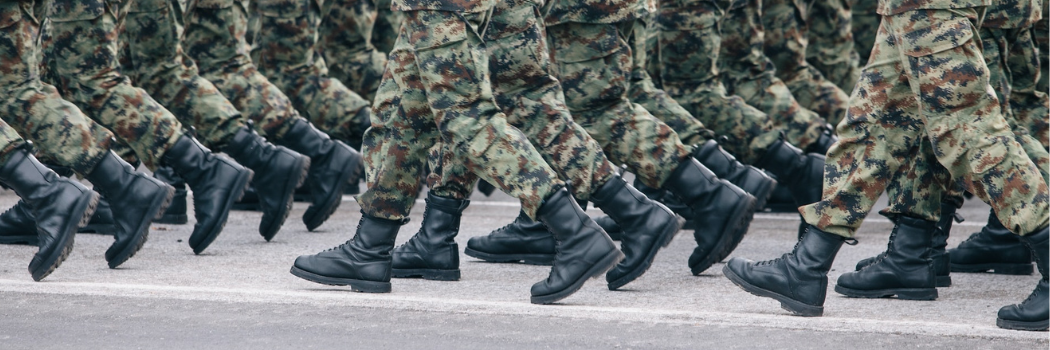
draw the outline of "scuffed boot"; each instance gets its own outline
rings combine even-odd
[[[312,231],[325,222],[338,207],[341,203],[344,189],[349,183],[358,183],[362,176],[361,168],[362,158],[359,153],[342,142],[330,139],[328,135],[321,132],[304,119],[298,118],[293,123],[282,139],[277,140],[278,143],[310,158],[311,163],[307,177],[307,186],[310,190],[312,202],[304,213],[303,220],[308,230]]]
[[[647,271],[659,250],[669,244],[679,229],[681,224],[676,216],[671,210],[659,203],[651,200],[626,183],[618,176],[614,176],[591,194],[590,201],[605,212],[623,228],[621,249],[625,256],[623,260],[605,275],[609,290],[615,290],[638,278]]]
[[[1050,285],[1048,285],[1048,263],[1050,252],[1050,245],[1048,241],[1050,235],[1046,227],[1034,233],[1019,237],[1021,241],[1030,249],[1041,277],[1032,293],[1021,303],[1003,307],[998,311],[997,320],[997,326],[1001,328],[1034,331],[1047,331],[1050,324],[1050,302],[1048,302],[1048,293],[1050,293]]]
[[[99,195],[75,181],[58,176],[55,172],[45,167],[35,159],[25,146],[11,151],[8,160],[0,166],[0,181],[14,190],[29,207],[33,217],[38,218],[36,230],[39,249],[29,264],[28,269],[34,281],[39,281],[51,274],[66,258],[73,248],[76,229],[87,222],[93,213],[99,199]]]
[[[722,179],[718,179],[713,173],[694,159],[690,158],[682,162],[664,182],[663,189],[672,193],[688,206],[698,226],[693,235],[697,245],[689,258],[688,264],[693,274],[698,275],[715,263],[720,261],[730,254],[740,242],[747,231],[754,214],[756,199],[738,187]]]
[[[14,206],[8,209],[0,215],[0,244],[16,244],[37,245],[38,240],[36,228],[36,224],[28,205],[20,199]]]
[[[255,175],[252,184],[256,191],[259,207],[263,213],[259,228],[259,232],[266,241],[270,241],[282,227],[292,207],[293,193],[304,181],[310,166],[310,159],[283,147],[272,145],[247,126],[237,130],[228,143],[224,151],[240,164],[254,171]]]
[[[606,272],[621,260],[624,256],[604,232],[583,210],[565,188],[560,188],[546,198],[537,212],[538,221],[542,222],[553,235],[555,242],[555,255],[550,274],[546,279],[533,285],[531,289],[531,302],[535,304],[550,304],[566,298],[578,291],[587,280]]]
[[[936,278],[936,287],[947,287],[951,286],[950,268],[949,267],[950,263],[948,254],[946,250],[947,242],[953,222],[961,222],[962,218],[956,214],[957,206],[947,202],[941,202],[941,218],[937,223],[937,228],[932,237],[930,257],[933,265]],[[874,257],[863,259],[858,262],[855,269],[858,271],[884,257],[887,254],[884,252]]]
[[[809,317],[822,316],[828,281],[827,275],[838,251],[847,238],[822,231],[810,225],[803,237],[795,246],[792,252],[772,260],[757,262],[738,257],[728,260],[722,271],[729,280],[746,291],[757,296],[772,298],[781,302],[781,307],[797,315]]]
[[[453,240],[459,231],[461,214],[469,204],[469,200],[463,200],[441,197],[428,192],[424,214],[420,230],[403,245],[394,249],[392,253],[392,273],[394,278],[411,277],[420,277],[430,280],[457,281],[460,277],[458,244]]]
[[[215,155],[189,135],[182,135],[163,157],[164,164],[172,168],[176,174],[183,178],[192,190],[196,222],[194,229],[189,239],[189,244],[196,255],[202,253],[220,234],[227,220],[230,209],[247,187],[253,175],[252,171],[228,159]]]
[[[1033,273],[1032,262],[1032,256],[1029,249],[1014,234],[1004,227],[993,211],[989,215],[988,223],[981,231],[974,233],[966,240],[953,249],[949,249],[951,272],[983,272],[990,271],[995,274],[1020,275],[1029,275]]]
[[[726,180],[739,187],[756,198],[756,210],[762,210],[765,206],[767,201],[772,194],[777,182],[761,170],[752,166],[745,165],[739,162],[730,154],[720,147],[716,141],[710,140],[695,148],[692,156],[710,170],[718,177]]]
[[[105,256],[110,268],[115,268],[131,258],[146,242],[150,225],[153,219],[161,214],[170,202],[174,193],[174,188],[156,179],[137,172],[128,164],[111,152],[107,152],[90,173],[85,174],[85,178],[91,182],[101,195],[107,199],[113,211],[116,229],[114,233],[115,241],[106,251]]]
[[[843,274],[838,280],[835,291],[846,296],[864,298],[880,298],[895,295],[900,299],[917,300],[934,300],[938,297],[934,269],[931,255],[934,232],[937,231],[936,222],[906,217],[899,217],[890,238],[886,252],[876,261],[860,270]]]
[[[315,283],[340,286],[349,285],[353,291],[372,293],[387,293],[391,291],[391,252],[399,229],[407,220],[389,220],[372,217],[362,214],[354,237],[343,244],[313,255],[304,255],[297,258],[289,273]]]
[[[520,262],[532,265],[553,265],[555,253],[555,244],[553,236],[541,222],[530,219],[522,210],[515,221],[484,236],[473,237],[469,239],[464,253],[469,256],[491,262]]]
[[[187,187],[185,181],[179,176],[169,167],[163,166],[158,168],[153,172],[154,177],[174,187],[175,189],[175,194],[169,206],[160,218],[154,220],[154,223],[176,225],[182,225],[188,223]]]

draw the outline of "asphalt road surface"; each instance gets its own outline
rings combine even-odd
[[[685,261],[695,245],[690,231],[682,231],[658,257],[647,274],[618,291],[608,291],[603,277],[588,282],[580,292],[558,304],[542,306],[529,304],[529,286],[546,277],[549,267],[487,263],[462,255],[462,279],[454,283],[395,278],[392,294],[367,294],[306,282],[287,273],[295,257],[333,247],[350,238],[360,216],[358,204],[348,195],[335,215],[315,232],[307,232],[300,218],[307,205],[298,202],[282,231],[268,244],[257,234],[259,212],[233,212],[223,234],[201,256],[195,256],[186,243],[193,225],[154,225],[145,248],[120,268],[108,269],[103,255],[112,238],[80,233],[72,256],[44,282],[33,282],[25,268],[36,249],[28,246],[0,246],[0,349],[144,348],[149,349],[217,348],[226,349],[314,348],[337,349],[744,349],[767,348],[890,349],[919,348],[1048,349],[1048,333],[1001,330],[995,326],[995,313],[1001,306],[1022,301],[1033,288],[1038,277],[952,273],[953,287],[940,289],[937,301],[907,301],[892,299],[850,299],[833,292],[834,281],[861,259],[883,251],[893,224],[874,213],[858,234],[859,245],[843,247],[832,270],[824,317],[797,318],[780,308],[778,302],[746,294],[722,276],[719,263],[700,276],[691,276]],[[793,248],[798,215],[758,213],[748,234],[733,255],[759,260],[777,257]],[[519,210],[517,202],[501,194],[488,198],[476,193],[465,213],[459,239],[461,250],[469,237],[483,235],[513,220]],[[955,226],[948,247],[955,246],[986,222],[988,206],[971,200],[961,212],[968,220]],[[421,200],[397,240],[404,243],[418,228],[423,207]],[[0,208],[12,206],[18,197],[9,192],[0,195]]]

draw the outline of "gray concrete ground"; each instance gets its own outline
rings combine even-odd
[[[223,234],[202,256],[195,256],[186,244],[192,225],[154,225],[145,248],[118,270],[107,269],[103,255],[112,238],[89,234],[78,234],[74,254],[45,282],[33,283],[25,268],[36,248],[0,245],[0,349],[99,348],[335,348],[532,349],[685,348],[960,348],[1047,349],[1048,333],[1005,331],[994,326],[997,308],[1023,300],[1033,288],[1038,277],[953,273],[953,287],[939,289],[938,301],[905,301],[893,299],[848,299],[832,291],[834,280],[861,259],[883,251],[893,224],[876,214],[868,218],[859,234],[859,245],[843,247],[832,271],[824,318],[793,317],[776,302],[745,293],[722,276],[720,263],[700,276],[692,276],[685,262],[694,245],[691,231],[683,231],[658,257],[648,273],[620,291],[608,291],[602,278],[591,281],[578,293],[555,306],[529,305],[529,286],[545,277],[549,268],[514,264],[491,264],[462,255],[462,280],[453,282],[395,279],[392,294],[352,293],[349,289],[312,284],[287,273],[296,255],[316,253],[349,239],[360,217],[358,205],[348,196],[333,218],[315,232],[307,232],[300,218],[307,204],[297,202],[285,228],[268,244],[257,234],[258,212],[234,212]],[[798,215],[762,213],[757,215],[749,233],[733,255],[757,260],[777,257],[793,248]],[[459,240],[462,249],[468,237],[484,235],[516,217],[517,203],[502,194],[489,198],[476,194],[465,214]],[[961,211],[968,221],[955,225],[949,247],[957,244],[984,224],[989,207],[973,200]],[[397,240],[404,243],[418,228],[423,208],[421,201]],[[0,209],[12,205],[18,198],[9,192],[0,196]]]

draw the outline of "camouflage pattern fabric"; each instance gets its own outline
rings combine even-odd
[[[327,64],[330,77],[338,80],[367,101],[372,101],[382,76],[386,60],[386,51],[380,52],[372,43],[377,17],[376,4],[371,0],[328,0],[323,3],[321,24],[319,30],[320,39],[317,48]]]
[[[0,122],[0,161],[5,161],[10,152],[25,143],[18,133],[35,142],[36,148],[44,153],[51,162],[71,168],[78,173],[85,174],[91,171],[109,149],[113,136],[109,131],[87,118],[73,104],[62,99],[54,87],[42,82],[39,61],[40,48],[37,41],[40,30],[43,3],[26,2],[0,2],[0,72],[0,117],[5,122]]]
[[[50,19],[50,30],[45,30],[43,41],[45,64],[48,71],[44,76],[52,80],[64,98],[71,101],[92,119],[110,130],[133,149],[138,158],[151,170],[160,165],[160,158],[177,140],[184,132],[181,123],[167,110],[142,90],[133,86],[128,78],[121,74],[118,58],[118,35],[120,24],[117,14],[126,11],[125,5],[97,0],[61,0],[53,3]]]
[[[1050,194],[1037,166],[1027,156],[1000,111],[977,40],[976,11],[972,9],[934,10],[911,11],[884,17],[871,57],[853,94],[848,115],[838,128],[839,141],[828,151],[822,201],[798,208],[806,222],[828,232],[851,238],[877,199],[899,172],[903,163],[917,159],[915,153],[924,136],[931,140],[931,152],[953,177],[962,180],[970,191],[990,205],[1004,225],[1017,234],[1026,234],[1048,226]],[[965,76],[951,72],[973,72]]]
[[[762,152],[780,137],[780,129],[774,128],[773,122],[769,116],[748,104],[738,96],[728,95],[721,78],[718,66],[720,48],[722,40],[718,24],[723,12],[714,1],[700,0],[683,1],[661,1],[656,19],[657,55],[659,62],[656,66],[658,80],[665,91],[698,120],[719,135],[727,139],[719,144],[746,164],[761,160]]]
[[[541,153],[544,159],[559,176],[571,185],[574,196],[580,200],[585,200],[616,173],[614,167],[606,158],[600,145],[590,137],[584,129],[574,122],[565,101],[560,83],[551,74],[551,62],[539,7],[532,0],[510,0],[497,3],[483,38],[488,52],[491,79],[497,103],[502,108],[508,123],[522,131]],[[477,177],[470,172],[446,142],[431,153],[430,163],[432,171],[427,184],[433,194],[451,198],[467,198],[471,193]]]
[[[360,138],[368,124],[370,103],[335,79],[329,77],[325,61],[317,50],[319,29],[321,17],[319,3],[314,0],[260,0],[252,3],[257,6],[258,27],[251,29],[256,32],[252,53],[252,60],[265,77],[291,100],[293,106],[306,118],[336,139],[345,140],[352,145],[360,145]]]
[[[371,128],[365,133],[363,146],[368,190],[357,198],[365,215],[396,220],[407,217],[415,201],[430,149],[440,140],[448,145],[471,172],[520,200],[523,211],[534,219],[543,199],[564,184],[523,134],[509,124],[495,103],[489,77],[488,58],[479,32],[483,32],[487,14],[466,14],[443,11],[420,10],[405,12],[405,20],[394,49],[389,55],[386,71],[376,98]]]
[[[562,82],[566,103],[575,121],[583,127],[602,147],[610,161],[616,164],[623,164],[648,186],[659,189],[681,161],[689,156],[689,150],[682,144],[674,130],[653,116],[641,106],[633,103],[627,98],[632,64],[631,50],[627,43],[619,34],[618,24],[565,23],[547,27],[547,33],[559,78]]]
[[[122,49],[121,63],[123,70],[134,83],[171,111],[184,124],[193,125],[197,132],[197,138],[208,148],[221,150],[230,137],[245,125],[240,113],[219,91],[213,84],[200,76],[195,62],[184,52],[181,42],[183,24],[181,19],[182,11],[177,2],[169,0],[133,0],[125,15],[124,29],[120,34]]]
[[[808,19],[808,44],[806,54],[806,59],[809,64],[823,74],[826,79],[834,84],[847,94],[852,91],[860,74],[859,56],[854,47],[854,39],[852,29],[852,11],[849,0],[816,0],[809,6]]]
[[[1050,81],[1050,57],[1042,57],[1050,54],[1050,0],[1044,0],[1042,3],[1042,19],[1036,22],[1032,32],[1033,39],[1041,54],[1040,59],[1040,77],[1038,80],[1036,88],[1038,91],[1050,94],[1050,84],[1047,83]]]
[[[258,71],[249,55],[249,47],[245,38],[247,27],[247,14],[242,2],[230,0],[192,0],[185,11],[185,29],[183,35],[183,42],[186,51],[198,65],[201,76],[212,83],[243,114],[253,120],[260,134],[271,140],[280,139],[299,115],[287,96]],[[349,126],[338,124],[315,124],[318,128],[331,134],[340,132],[344,135],[352,134],[353,130]]]
[[[403,18],[403,13],[398,11],[392,11],[391,0],[376,0],[377,14],[371,37],[373,45],[382,53],[388,53],[392,50],[398,34]]]
[[[808,50],[809,8],[814,0],[766,0],[761,8],[761,21],[765,31],[764,51],[775,66],[776,76],[781,79],[800,106],[816,112],[830,124],[835,125],[843,118],[848,102],[848,95],[832,82],[824,78],[823,74],[808,63],[806,55]],[[739,11],[754,12],[751,5]],[[750,3],[756,3],[760,0],[750,0]],[[843,59],[849,59],[848,53]]]
[[[963,9],[985,7],[991,6],[994,0],[878,0],[877,14],[884,16],[888,16],[921,9]]]
[[[858,55],[859,59],[858,64],[862,67],[866,64],[870,55],[881,20],[881,16],[877,13],[878,1],[862,0],[850,0],[852,3],[852,14],[851,31],[853,35],[854,44],[854,48]]]

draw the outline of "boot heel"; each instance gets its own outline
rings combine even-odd
[[[908,300],[936,300],[938,296],[937,288],[930,288],[928,289],[916,289],[900,290],[896,291],[897,299]]]
[[[994,264],[990,270],[992,274],[1015,275],[1031,275],[1034,271],[1033,266],[1030,262],[1029,264]]]
[[[407,278],[418,277],[426,280],[445,281],[458,281],[461,276],[461,272],[459,269],[451,270],[429,269],[392,269],[392,277],[397,278]]]
[[[391,287],[391,283],[387,282],[376,282],[368,281],[352,280],[347,282],[350,286],[352,291],[366,293],[390,293],[392,289]]]

